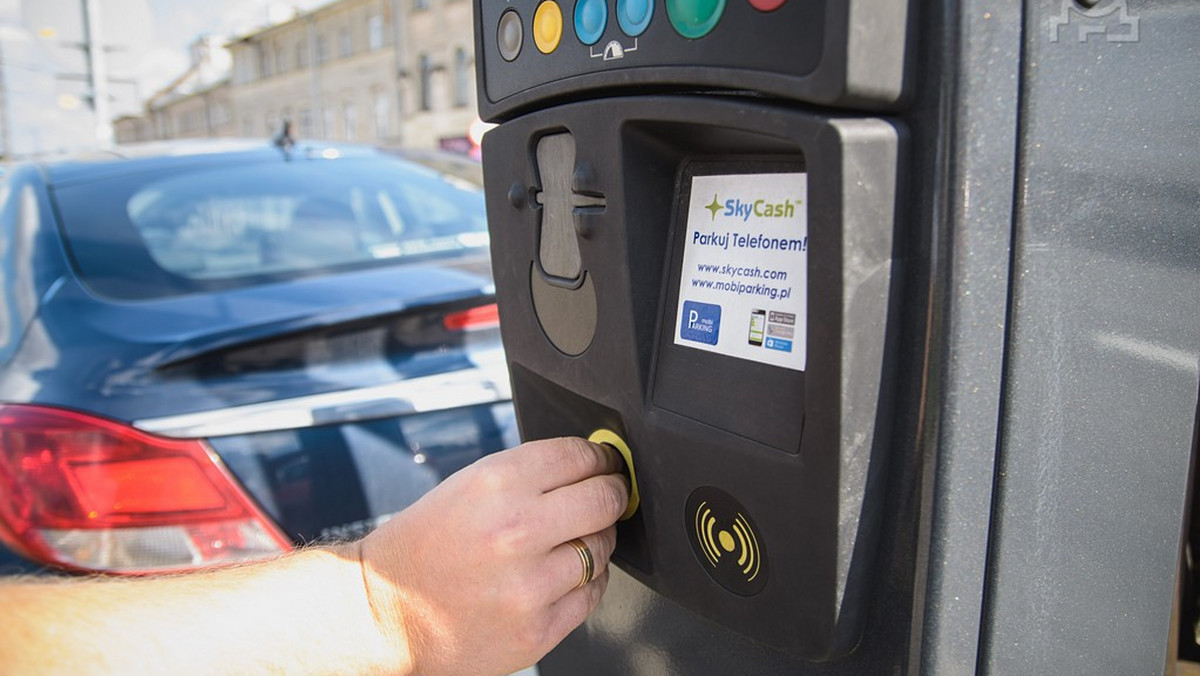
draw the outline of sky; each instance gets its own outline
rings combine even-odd
[[[86,149],[96,145],[96,118],[80,97],[87,91],[84,83],[70,77],[82,74],[84,66],[81,50],[62,46],[63,42],[79,41],[83,0],[0,0],[0,49],[3,55],[3,74],[7,113],[1,123],[8,125],[12,157]],[[101,13],[99,24],[103,43],[109,46],[109,78],[130,81],[110,84],[110,103],[112,116],[141,112],[141,102],[187,69],[189,62],[187,45],[205,33],[227,39],[288,18],[297,10],[306,10],[330,2],[322,0],[97,0]]]

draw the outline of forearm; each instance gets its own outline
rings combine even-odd
[[[197,574],[128,581],[75,581],[23,584],[0,584],[0,673],[78,674],[95,673],[162,673],[166,674],[239,673],[337,674],[348,673],[409,673],[407,651],[398,637],[383,636],[370,609],[355,546],[333,549],[315,548],[269,562]]]
[[[613,450],[575,438],[534,442],[486,457],[448,478],[422,499],[354,545],[306,550],[264,563],[195,574],[120,581],[0,582],[0,674],[202,674],[257,673],[476,676],[512,673],[537,661],[582,621],[598,603],[608,579],[606,565],[615,546],[615,521],[625,511],[629,487],[619,473],[621,462]],[[581,559],[579,547],[591,552],[594,569]]]

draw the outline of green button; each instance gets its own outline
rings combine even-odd
[[[670,22],[677,32],[685,38],[694,39],[702,37],[706,35],[715,28],[723,13],[726,4],[726,0],[666,0],[666,8]]]

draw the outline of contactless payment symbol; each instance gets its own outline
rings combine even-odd
[[[716,345],[719,338],[721,315],[721,307],[718,305],[693,301],[685,301],[680,319],[680,339],[712,345]]]
[[[688,498],[686,509],[689,540],[699,563],[713,580],[729,591],[742,596],[752,596],[762,591],[768,578],[768,563],[759,532],[743,506],[729,494],[715,487],[707,486],[696,489]]]

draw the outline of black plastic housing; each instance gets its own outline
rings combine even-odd
[[[513,119],[485,135],[483,155],[497,292],[522,437],[528,439],[587,434],[599,427],[611,428],[629,442],[641,489],[642,508],[620,527],[616,564],[665,596],[729,628],[771,646],[814,660],[828,659],[852,649],[860,637],[872,560],[891,405],[893,324],[889,322],[896,294],[895,247],[897,180],[903,135],[895,124],[879,118],[838,118],[716,97],[644,96],[560,105]],[[801,373],[681,347],[671,341],[678,276],[680,208],[691,172],[756,173],[779,166],[806,172],[808,180],[807,368]],[[577,146],[572,188],[604,198],[604,207],[580,213],[578,239],[584,277],[594,288],[594,305],[573,302],[570,293],[550,313],[535,307],[541,207],[533,197],[542,187],[535,151],[540,137],[568,132]],[[756,592],[738,593],[715,581],[689,539],[695,518],[688,499],[699,489],[731,496],[757,532],[768,579]],[[563,354],[547,336],[543,323],[577,321],[597,326],[589,344],[578,355]],[[754,398],[732,381],[749,373],[756,379]]]

